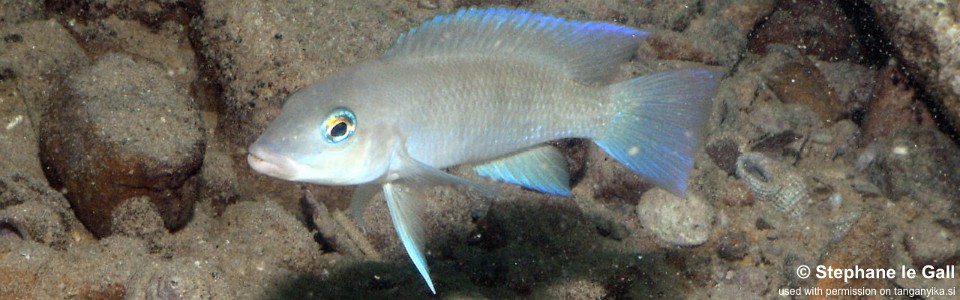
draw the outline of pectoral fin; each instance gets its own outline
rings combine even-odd
[[[351,212],[359,227],[364,231],[366,231],[365,222],[363,214],[363,210],[369,202],[381,189],[380,185],[376,184],[365,184],[357,187],[357,188],[352,195],[351,206]]]
[[[569,186],[569,178],[566,158],[554,147],[547,145],[543,145],[475,167],[475,171],[478,175],[518,185],[545,193],[564,196],[572,196]]]
[[[474,190],[481,193],[485,197],[492,198],[499,194],[499,190],[496,186],[489,184],[466,179],[450,174],[406,156],[399,159],[400,169],[399,167],[398,177],[403,179],[410,184],[427,187],[442,185],[458,188],[465,188]]]

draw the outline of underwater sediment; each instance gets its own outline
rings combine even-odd
[[[795,275],[799,267],[942,268],[960,261],[957,123],[957,1],[597,1],[291,1],[162,1],[3,1],[0,5],[0,166],[0,298],[342,298],[357,297],[422,298],[429,295],[394,232],[384,201],[377,197],[363,211],[367,224],[361,229],[347,213],[353,188],[288,183],[253,174],[245,162],[246,148],[278,113],[285,98],[296,90],[354,64],[379,57],[399,35],[426,20],[469,6],[508,6],[584,21],[603,21],[637,28],[651,33],[616,77],[621,80],[667,70],[708,66],[725,71],[689,182],[689,198],[681,201],[644,181],[591,144],[572,139],[556,142],[570,165],[573,198],[557,197],[494,182],[503,192],[490,203],[477,202],[474,195],[445,187],[427,192],[424,224],[429,233],[426,255],[441,297],[490,298],[717,298],[777,298],[782,288],[920,288],[960,286],[955,278],[836,281]],[[103,154],[107,146],[134,146],[144,141],[158,145],[146,153],[162,162],[148,173],[163,177],[144,193],[121,193],[120,204],[96,225],[113,235],[97,233],[83,217],[77,195],[104,201],[99,189],[65,188],[47,176],[50,168],[90,173],[133,190],[146,188],[124,183],[134,168],[129,165],[76,169],[80,160]],[[60,134],[74,139],[91,125],[47,113],[55,108],[76,108],[78,89],[101,93],[111,109],[94,111],[115,130],[87,131],[96,145],[70,144],[71,154],[41,160],[42,127],[59,126]],[[450,173],[480,181],[469,166],[450,168]],[[78,80],[85,72],[109,65],[96,80]],[[190,213],[170,216],[178,208]]]

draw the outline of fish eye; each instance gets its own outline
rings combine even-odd
[[[339,143],[347,139],[354,133],[356,124],[356,117],[351,111],[345,108],[338,108],[329,114],[325,122],[324,136],[327,141],[334,144]]]

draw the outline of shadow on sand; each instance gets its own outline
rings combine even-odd
[[[495,203],[485,217],[477,221],[477,231],[464,236],[461,240],[430,240],[427,245],[447,245],[442,247],[431,247],[434,254],[427,257],[438,294],[432,295],[413,265],[406,260],[398,262],[360,262],[335,269],[325,280],[313,275],[305,275],[275,283],[277,288],[270,293],[268,299],[390,299],[457,298],[550,298],[565,297],[582,298],[605,294],[610,299],[681,298],[688,280],[663,253],[629,253],[619,242],[602,236],[594,225],[587,221],[578,210],[548,204],[536,205],[526,201]],[[592,282],[587,284],[574,284],[581,281]]]

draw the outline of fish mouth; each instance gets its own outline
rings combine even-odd
[[[279,155],[263,146],[258,144],[255,144],[250,147],[247,159],[248,163],[252,169],[260,173],[273,177],[288,180],[293,179],[297,173],[297,163],[288,157]]]

